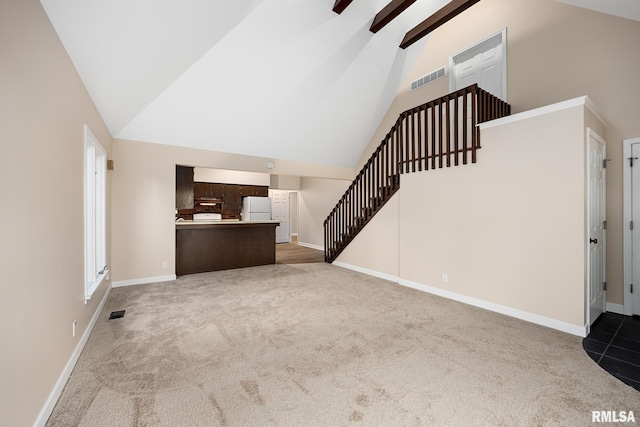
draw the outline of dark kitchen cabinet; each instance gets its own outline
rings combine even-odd
[[[194,182],[194,195],[195,199],[208,198],[222,198],[224,193],[224,184],[216,183],[198,182]]]
[[[211,197],[216,198],[222,198],[224,194],[224,184],[216,183],[211,183],[210,186],[210,191]]]
[[[267,197],[269,196],[268,189],[269,191],[269,187],[267,186],[255,186],[256,188],[256,192],[255,196],[263,197]]]
[[[246,185],[240,186],[240,191],[241,197],[251,196],[268,197],[268,187],[266,186]]]
[[[244,185],[201,182],[194,182],[192,186],[193,190],[193,197],[196,202],[192,204],[192,208],[197,213],[207,212],[212,213],[221,213],[223,219],[239,219],[242,207],[242,198],[248,196],[268,197],[268,186]]]
[[[224,204],[224,209],[229,210],[240,210],[242,203],[242,197],[240,193],[240,186],[232,184],[224,184],[224,192],[223,196]]]
[[[207,183],[199,182],[195,182],[194,185],[194,197],[195,199],[199,199],[205,197],[205,187]]]
[[[231,222],[216,224],[195,224],[185,225],[179,222],[176,226],[176,272],[178,276],[188,274],[271,264],[275,264],[275,230],[279,223],[253,223]]]
[[[176,209],[180,210],[185,209],[194,209],[194,167],[188,167],[180,166],[176,165]]]

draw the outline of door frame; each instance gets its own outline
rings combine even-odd
[[[454,74],[456,62],[456,58],[465,55],[470,51],[480,48],[483,44],[487,44],[495,38],[500,38],[502,45],[502,93],[504,98],[503,101],[507,102],[508,99],[507,94],[507,28],[505,27],[500,30],[454,53],[449,56],[449,93],[455,92],[455,74]]]
[[[290,195],[290,191],[288,190],[273,189],[269,189],[269,195],[271,199],[272,213],[272,219],[273,217],[273,206],[276,193],[279,197],[286,196],[287,209],[286,211],[288,220],[287,223],[287,240],[283,242],[278,242],[278,227],[282,227],[282,225],[276,226],[276,243],[291,243],[291,216]]]
[[[300,221],[299,212],[299,191],[295,190],[291,190],[289,193],[290,221],[290,233],[292,237],[295,235],[297,238],[299,230]],[[296,232],[295,234],[291,230],[291,219],[295,213],[296,220]],[[294,197],[296,201],[295,204],[295,212],[293,209],[291,201]]]
[[[587,262],[586,267],[586,306],[587,334],[590,333],[591,324],[596,320],[591,318],[591,264],[592,260],[590,254],[591,250],[589,241],[591,237],[590,233],[591,215],[590,217],[592,200],[590,197],[590,166],[591,162],[590,153],[590,139],[592,138],[603,145],[604,149],[604,153],[603,160],[606,159],[606,140],[591,128],[587,126],[585,143],[586,159],[585,167],[587,206],[586,204],[585,244],[586,251],[585,253]],[[607,280],[606,267],[606,228],[604,228],[602,238],[603,257],[602,274],[602,278],[605,284]],[[603,184],[604,203],[603,210],[604,216],[603,221],[606,221],[606,167],[603,170]],[[606,288],[603,292],[603,300],[602,313],[607,312],[608,305],[606,299]]]
[[[632,194],[633,190],[632,185],[631,166],[628,160],[631,156],[632,152],[632,145],[640,142],[640,137],[623,140],[623,221],[622,225],[623,231],[623,284],[624,292],[623,296],[624,300],[621,313],[617,304],[608,304],[608,308],[612,306],[610,311],[631,316],[633,312],[633,296],[630,291],[630,285],[633,280],[632,240],[633,238],[629,225],[632,217]]]

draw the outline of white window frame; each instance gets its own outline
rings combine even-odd
[[[85,263],[84,287],[85,301],[89,300],[95,291],[107,276],[108,272],[106,257],[106,152],[102,146],[85,123],[84,128],[84,187],[85,201],[84,205]]]

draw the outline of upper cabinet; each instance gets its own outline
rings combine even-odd
[[[224,184],[223,192],[224,209],[229,210],[240,210],[242,205],[242,197],[240,191],[241,186],[232,184]]]
[[[218,198],[222,198],[224,193],[224,184],[215,183],[199,182],[194,182],[194,195],[195,199],[199,199],[203,198],[205,199]]]
[[[240,193],[241,197],[250,196],[268,197],[268,186],[246,185],[241,185],[240,188]]]
[[[220,183],[198,182],[193,182],[193,168],[187,168],[178,166],[176,170],[176,210],[193,210],[189,212],[179,212],[179,216],[190,220],[189,214],[206,212],[213,213],[221,213],[223,218],[240,218],[243,197],[250,196],[268,197],[268,186],[227,184]]]
[[[176,209],[180,210],[185,209],[194,209],[194,168],[192,167],[176,166]]]

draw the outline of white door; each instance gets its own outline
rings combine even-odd
[[[631,145],[631,158],[624,161],[630,161],[629,166],[633,161],[633,166],[630,168],[631,172],[631,220],[633,224],[632,231],[631,259],[632,279],[631,284],[625,284],[625,286],[634,286],[633,292],[630,293],[632,301],[632,314],[636,315],[640,315],[640,230],[637,228],[640,227],[640,143],[635,143]]]
[[[280,225],[276,229],[276,243],[287,243],[291,241],[290,230],[289,196],[289,192],[285,191],[271,190],[269,192],[271,197],[272,207],[272,216],[273,220],[280,221]]]
[[[606,299],[605,284],[606,280],[605,231],[605,220],[606,204],[605,191],[606,179],[605,172],[606,146],[604,140],[589,128],[587,132],[588,158],[588,191],[587,210],[588,232],[587,240],[588,250],[588,296],[589,302],[588,306],[589,316],[588,321],[590,326],[605,310]]]
[[[467,48],[462,51],[451,56],[450,61],[451,76],[450,85],[451,92],[468,86],[477,83],[479,87],[499,98],[506,101],[506,52],[504,48],[506,44],[506,31],[503,30]]]

